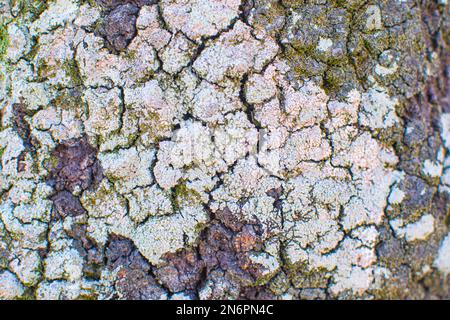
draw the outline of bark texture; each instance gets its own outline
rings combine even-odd
[[[0,7],[0,299],[450,299],[450,182],[449,5],[444,0],[296,0],[53,0],[49,1],[7,0]]]

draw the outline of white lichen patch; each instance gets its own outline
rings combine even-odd
[[[6,55],[9,60],[16,62],[23,54],[29,48],[29,44],[26,36],[19,26],[12,23],[8,25],[8,36],[10,40],[9,45],[7,49]]]
[[[442,242],[433,265],[438,269],[438,270],[446,275],[450,274],[450,234],[448,234],[444,239]]]
[[[110,133],[120,128],[120,120],[119,116],[121,111],[121,102],[119,89],[105,90],[107,89],[95,89],[86,91],[85,95],[85,99],[88,106],[88,117],[85,123],[87,133],[91,135],[98,135],[106,138]]]
[[[135,244],[140,251],[151,263],[156,264],[160,262],[163,255],[168,252],[174,252],[186,246],[192,245],[196,241],[198,226],[207,222],[208,218],[202,206],[197,207],[187,207],[178,214],[165,217],[158,217],[153,219],[149,219],[146,223],[140,225],[135,229],[127,229],[122,225],[116,227],[117,233],[121,234],[132,239]]]
[[[121,149],[117,151],[110,152],[98,155],[106,176],[112,181],[114,181],[115,189],[122,193],[130,191],[138,187],[143,187],[152,184],[153,178],[150,170],[154,159],[155,150],[139,150],[135,147],[131,147],[130,149]]]
[[[420,130],[411,119],[402,137],[392,142],[389,132],[405,125],[403,100],[392,93],[398,82],[388,83],[404,69],[398,50],[374,47],[378,57],[363,67],[353,60],[349,73],[367,67],[367,85],[360,77],[342,85],[342,92],[333,92],[333,81],[340,83],[341,70],[354,51],[365,50],[384,37],[386,15],[382,5],[364,5],[352,14],[363,17],[348,29],[339,4],[339,19],[320,15],[329,11],[311,8],[311,14],[333,23],[332,29],[364,35],[364,47],[353,48],[353,34],[343,34],[345,46],[330,28],[311,22],[318,35],[310,40],[298,26],[306,17],[286,4],[258,4],[258,11],[237,0],[149,1],[102,1],[102,5],[92,5],[93,1],[59,0],[48,2],[38,15],[24,18],[18,8],[0,9],[7,18],[4,32],[10,38],[0,61],[0,299],[29,298],[29,294],[38,299],[130,298],[120,290],[128,286],[139,298],[184,299],[195,297],[237,299],[245,288],[265,288],[284,300],[301,297],[366,298],[392,275],[378,245],[385,240],[388,221],[397,239],[407,246],[435,239],[443,229],[432,205],[419,214],[407,211],[411,201],[411,188],[426,199],[428,188],[450,192],[450,114],[441,115],[441,136],[426,141],[437,150],[420,156],[417,169],[396,152],[415,147],[417,138],[409,145],[406,137]],[[411,264],[417,274],[450,273],[450,235],[441,242],[432,269],[429,258],[426,265]],[[300,71],[304,65],[316,69],[310,77]],[[256,21],[261,14],[270,21],[264,28]],[[284,16],[271,18],[276,10],[286,11]],[[123,47],[113,46],[118,37]]]
[[[243,104],[239,99],[239,86],[228,86],[224,88],[210,83],[206,81],[202,81],[192,92],[193,96],[191,104],[189,103],[193,115],[203,121],[210,123],[224,123],[224,114],[239,110],[243,108]]]
[[[423,172],[427,175],[434,178],[439,177],[442,175],[443,167],[441,163],[427,159],[427,160],[424,161],[423,166]]]
[[[409,242],[417,240],[425,240],[434,232],[435,226],[435,220],[433,216],[429,214],[425,214],[417,221],[409,224],[405,224],[401,218],[390,221],[390,224],[395,231],[397,236],[405,238]]]
[[[441,180],[440,191],[450,193],[450,113],[445,113],[441,115],[441,136],[444,143],[444,147],[446,148],[445,154],[446,154],[445,158],[443,159],[442,170],[440,180]],[[444,152],[442,152],[442,157],[444,154]]]
[[[375,73],[378,75],[383,77],[395,74],[398,69],[398,65],[394,62],[391,67],[386,67],[379,64],[376,65],[375,69]]]
[[[16,298],[20,298],[24,292],[24,287],[14,274],[6,270],[0,273],[0,298],[5,300],[8,299],[8,300]]]
[[[169,73],[174,74],[180,72],[182,68],[188,65],[194,53],[194,44],[189,41],[186,37],[181,34],[176,34],[172,39],[168,45],[163,49],[161,55],[161,59],[163,63],[163,69]]]
[[[52,280],[63,279],[71,281],[79,280],[82,276],[83,260],[78,253],[76,249],[66,249],[61,251],[51,252],[45,260],[45,274],[46,278]]]
[[[331,39],[327,38],[323,38],[321,37],[318,44],[317,49],[320,51],[326,52],[327,51],[333,46],[333,41]]]
[[[382,28],[382,24],[381,11],[379,6],[375,5],[371,5],[367,7],[366,12],[367,17],[366,24],[366,29],[367,31],[371,31],[378,30]]]
[[[45,33],[45,32],[58,27],[64,26],[64,23],[71,22],[75,19],[77,12],[79,8],[76,1],[72,0],[57,0],[49,3],[48,9],[44,11],[37,21],[34,22],[31,27],[31,33],[34,34]]]
[[[137,223],[141,223],[147,218],[151,216],[155,216],[172,214],[173,208],[169,193],[162,190],[157,185],[152,185],[151,187],[135,188],[129,194],[125,195],[129,202],[130,210],[129,214],[132,220]]]
[[[361,109],[359,119],[360,124],[374,129],[391,127],[398,123],[399,120],[395,110],[398,103],[396,99],[391,98],[385,89],[379,88],[372,88],[366,93],[362,94]]]
[[[239,79],[246,73],[252,71],[261,71],[264,66],[276,55],[278,48],[274,40],[262,34],[255,38],[252,34],[250,28],[240,21],[238,21],[231,30],[221,35],[214,43],[214,45],[208,46],[194,62],[193,67],[200,76],[213,83],[219,83],[227,77],[234,79]]]
[[[405,197],[405,193],[397,186],[393,188],[389,196],[389,198],[388,200],[390,204],[400,204],[403,200]]]
[[[449,149],[450,151],[450,113],[445,113],[441,115],[441,134],[443,141],[444,139],[444,144],[448,151]]]
[[[40,300],[58,300],[67,299],[74,300],[80,297],[82,291],[81,286],[79,282],[70,282],[58,280],[57,281],[45,282],[41,282],[38,287],[36,291],[36,298]]]
[[[165,20],[169,25],[170,29],[174,32],[180,30],[190,38],[198,41],[202,37],[212,36],[227,28],[231,21],[237,17],[239,13],[239,9],[240,1],[236,0],[214,0],[210,1],[204,0],[194,0],[189,2],[177,0],[165,0],[161,2],[162,12]]]

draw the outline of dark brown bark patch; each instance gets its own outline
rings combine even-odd
[[[239,222],[228,208],[215,213],[215,218],[209,227],[201,233],[198,245],[194,247],[165,255],[165,263],[153,269],[155,276],[162,284],[172,292],[198,292],[209,282],[222,281],[228,289],[213,291],[211,299],[267,299],[274,296],[263,286],[255,284],[262,276],[261,266],[253,262],[250,258],[250,253],[262,251],[262,244],[259,226]]]
[[[86,190],[99,184],[103,178],[102,170],[99,162],[97,158],[97,150],[89,144],[86,137],[70,140],[58,145],[53,152],[52,155],[57,164],[52,168],[48,179],[48,183],[53,186],[57,192],[65,190],[71,192]]]
[[[115,235],[111,235],[109,243],[106,249],[106,261],[107,267],[111,270],[118,270],[118,277],[115,286],[120,298],[131,300],[137,300],[160,299],[166,292],[156,281],[151,272],[151,266],[139,252],[131,240]]]
[[[134,5],[128,4],[119,6],[112,11],[105,19],[103,24],[100,30],[100,34],[102,34],[114,50],[119,51],[124,51],[136,34],[136,21],[139,8]]]
[[[78,216],[86,213],[86,210],[82,206],[79,199],[70,193],[70,192],[62,190],[64,191],[59,192],[50,198],[52,200],[57,213],[63,218],[67,216]]]
[[[33,112],[27,110],[26,105],[22,103],[17,103],[13,105],[14,120],[13,118],[13,128],[18,134],[21,138],[23,142],[24,150],[19,156],[18,161],[18,172],[21,172],[25,170],[25,161],[28,154],[32,155],[35,151],[34,140],[31,134],[31,129],[29,124],[26,118],[28,116],[32,116]]]
[[[148,5],[153,3],[153,1],[139,0],[117,1],[119,0],[101,0],[96,2],[98,2],[104,10],[106,14],[100,27],[98,32],[106,41],[109,48],[116,53],[126,50],[126,49],[136,35],[136,20],[141,7],[144,5]]]

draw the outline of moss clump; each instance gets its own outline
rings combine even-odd
[[[32,43],[33,43],[30,51],[25,55],[25,59],[29,61],[34,61],[38,53],[39,49],[40,46],[36,37],[33,37]]]
[[[92,295],[83,294],[81,295],[80,296],[75,299],[77,300],[98,300],[98,296],[94,294]]]
[[[159,143],[165,136],[165,132],[171,131],[172,127],[170,123],[161,118],[161,115],[157,112],[152,110],[148,110],[144,116],[139,112],[134,112],[132,116],[138,118],[140,132],[142,136],[142,134],[148,134],[148,137],[155,143]],[[128,109],[131,110],[131,108]]]
[[[200,234],[201,232],[207,228],[208,224],[200,222],[199,223],[195,225],[194,229],[196,234]]]
[[[0,25],[0,61],[3,61],[6,54],[7,50],[9,46],[9,37],[7,29],[5,25]]]
[[[286,259],[286,263],[284,266],[284,270],[289,281],[297,288],[303,288],[307,287],[312,288],[323,288],[327,286],[329,271],[321,267],[313,269],[309,269],[307,263],[301,262],[293,263]]]
[[[331,0],[330,3],[333,7],[341,8],[345,8],[347,10],[351,12],[353,12],[365,5],[368,2],[364,0]]]
[[[14,298],[13,300],[21,301],[28,300],[36,300],[36,299],[33,292],[29,291],[28,291],[22,295],[22,296]]]
[[[59,163],[59,159],[55,155],[51,155],[50,157],[44,160],[44,166],[48,171],[52,171],[52,170],[56,169]]]
[[[77,97],[71,96],[68,92],[64,91],[60,93],[52,100],[52,105],[56,106],[55,107],[67,110],[73,109],[71,110],[77,110],[77,107],[78,109],[80,104],[79,102],[79,98]]]
[[[2,147],[1,149],[0,147],[0,161],[5,151],[6,147]]]
[[[178,211],[184,204],[189,204],[196,203],[200,202],[201,198],[200,194],[195,190],[188,187],[187,186],[185,182],[179,184],[174,188],[173,193],[173,202],[172,200],[174,211]]]
[[[316,43],[305,44],[297,40],[293,40],[291,44],[291,47],[296,51],[293,53],[294,57],[315,57],[316,55]]]
[[[326,94],[329,95],[338,92],[344,84],[345,76],[344,72],[341,69],[335,68],[331,69],[328,69],[323,78],[323,88]]]
[[[12,0],[11,2],[11,6],[13,7],[17,6],[19,9],[19,15],[26,18],[30,18],[31,22],[37,20],[42,13],[48,8],[48,4],[52,1],[30,0]]]
[[[337,91],[340,86],[338,79],[336,79],[333,75],[333,74],[327,72],[323,80],[323,88],[326,94],[329,95],[330,95],[330,93]]]
[[[123,54],[123,57],[127,60],[131,61],[136,59],[137,58],[137,54],[136,50],[129,50]]]
[[[269,283],[277,274],[277,272],[276,271],[265,275],[258,277],[251,286],[253,287],[257,287],[265,285]]]
[[[72,59],[73,60],[66,60],[63,65],[63,69],[68,77],[71,79],[72,83],[76,86],[81,86],[83,83],[78,65],[76,61]]]
[[[78,3],[81,5],[88,4],[92,7],[96,7],[98,6],[95,0],[78,0]]]
[[[44,81],[55,76],[55,69],[48,65],[48,64],[45,60],[41,60],[38,62],[37,71],[38,78],[40,81]]]
[[[151,70],[145,70],[142,77],[141,77],[135,80],[137,85],[141,85],[146,83],[149,81],[154,79],[155,77],[155,71]],[[129,59],[132,56],[128,56]],[[134,58],[131,59],[135,59],[135,56]]]

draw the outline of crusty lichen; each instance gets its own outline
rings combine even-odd
[[[447,49],[448,5],[442,2],[386,1],[223,1],[135,0],[131,1],[75,0],[35,1],[15,0],[0,8],[0,74],[0,299],[202,299],[273,298],[281,299],[370,298],[448,298],[449,272],[450,119],[448,107]]]

